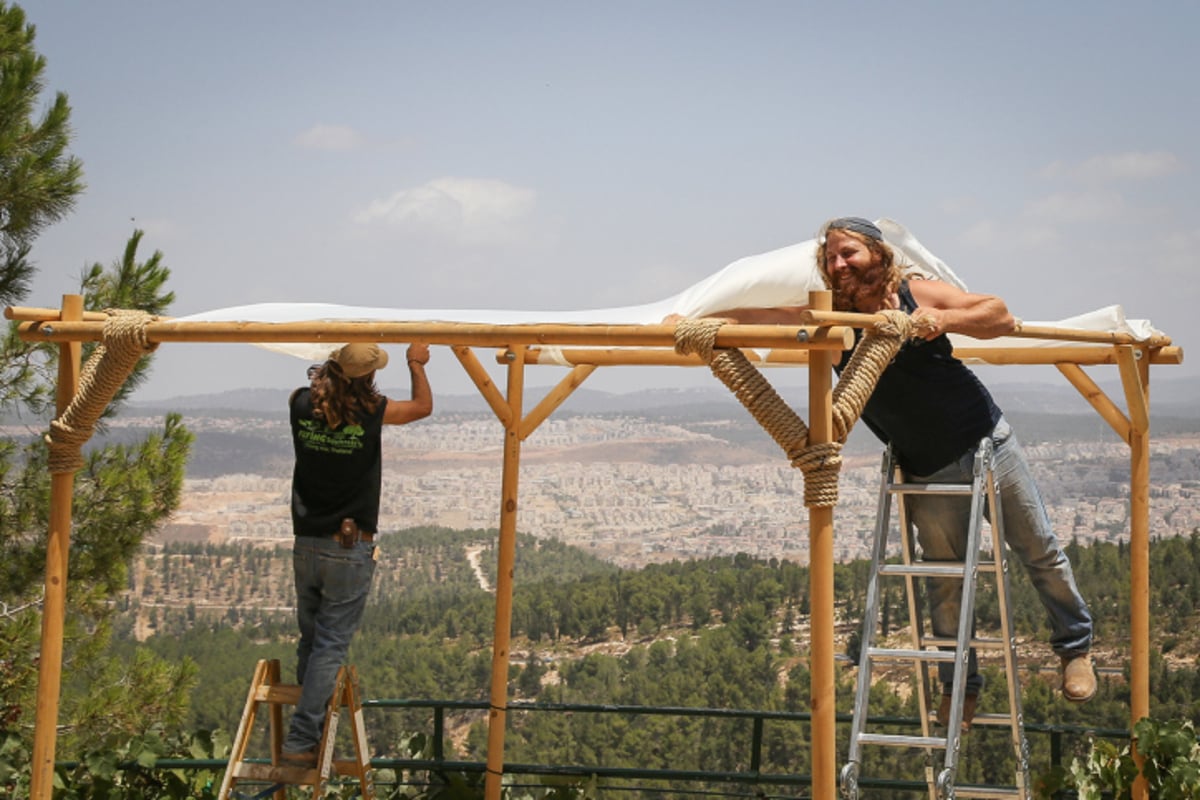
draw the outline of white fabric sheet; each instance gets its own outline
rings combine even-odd
[[[177,318],[181,321],[265,322],[350,321],[458,322],[493,324],[656,324],[671,313],[696,318],[728,309],[804,305],[810,291],[824,289],[815,261],[816,241],[811,240],[739,259],[679,293],[658,302],[635,306],[571,311],[531,311],[488,309],[408,309],[309,303],[265,303],[224,308]],[[942,261],[925,248],[902,224],[884,218],[877,222],[887,242],[893,247],[906,274],[943,280],[965,290],[967,285]],[[1122,308],[1114,305],[1064,320],[1032,324],[1074,329],[1127,332],[1142,340],[1158,333],[1147,320],[1126,320]],[[340,345],[327,343],[301,344],[271,344],[259,346],[312,361],[323,360]],[[985,341],[953,336],[957,344],[969,343],[971,347],[1032,347],[1052,345],[1056,342],[1009,337]]]

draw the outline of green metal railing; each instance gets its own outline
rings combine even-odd
[[[811,714],[803,712],[558,703],[511,703],[507,707],[510,712],[621,714],[747,720],[751,722],[749,763],[745,770],[716,770],[616,767],[600,765],[550,765],[505,762],[504,771],[512,787],[537,787],[543,784],[520,781],[543,777],[620,780],[634,783],[607,788],[631,791],[671,792],[676,795],[713,796],[806,797],[811,775],[762,771],[765,724],[770,720],[804,724],[811,721]],[[364,700],[363,709],[429,709],[432,713],[431,752],[429,758],[376,758],[371,761],[372,768],[395,770],[398,785],[424,787],[449,774],[482,775],[487,765],[482,761],[448,760],[445,751],[447,712],[488,711],[487,701],[403,700]],[[1065,740],[1087,737],[1128,742],[1129,730],[1025,723],[1027,738],[1049,736],[1050,763],[1036,766],[1034,773],[1056,766],[1064,766]],[[153,769],[225,771],[226,759],[159,759]],[[858,784],[865,789],[922,792],[928,790],[924,781],[862,777]],[[911,717],[873,717],[875,723],[918,729],[921,721]],[[850,725],[850,714],[837,715],[839,725]],[[702,784],[694,789],[680,788],[678,782]],[[378,786],[389,785],[377,777]],[[792,794],[778,794],[792,789]]]

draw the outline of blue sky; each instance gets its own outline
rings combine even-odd
[[[1117,302],[1188,347],[1198,329],[1200,107],[1195,87],[1200,6],[1193,3],[1027,2],[422,2],[39,2],[22,2],[47,62],[46,90],[67,92],[88,189],[71,216],[39,238],[33,253],[42,270],[27,304],[56,306],[88,263],[115,261],[134,227],[144,230],[143,257],[159,249],[172,272],[176,315],[262,301],[313,301],[418,308],[583,309],[642,304],[669,296],[739,257],[808,239],[830,215],[888,216],[902,222],[976,290],[999,294],[1026,320],[1055,320]],[[303,380],[304,363],[246,345],[164,345],[142,397],[148,399],[243,387],[288,387]],[[647,385],[717,385],[704,371],[620,368],[589,379],[591,387],[619,391]],[[473,391],[451,353],[438,349],[431,374],[437,391]],[[1200,374],[1188,363],[1155,372],[1162,379]],[[529,382],[554,383],[557,371]]]

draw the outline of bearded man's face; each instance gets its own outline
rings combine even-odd
[[[832,229],[827,232],[825,250],[825,270],[830,279],[833,296],[834,310],[867,313],[874,313],[883,308],[887,286],[888,271],[879,257],[868,245],[859,238],[839,229]]]

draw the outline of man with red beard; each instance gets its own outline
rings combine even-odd
[[[843,217],[824,224],[818,238],[817,267],[833,294],[835,310],[872,314],[885,309],[901,309],[913,317],[920,332],[905,344],[883,373],[861,416],[864,422],[892,450],[908,481],[927,483],[970,483],[977,446],[984,435],[992,438],[994,470],[1008,544],[1024,564],[1051,620],[1051,647],[1062,661],[1062,692],[1069,701],[1082,702],[1093,698],[1097,684],[1090,654],[1093,631],[1092,617],[1076,586],[1070,563],[1059,544],[1021,447],[992,397],[973,372],[953,356],[948,332],[986,340],[1015,332],[1018,323],[1000,297],[966,292],[940,280],[906,280],[878,226],[864,218]],[[905,499],[925,560],[964,561],[970,498],[916,494]],[[928,592],[934,636],[955,638],[961,604],[961,579],[929,579]],[[712,315],[742,324],[799,324],[802,307],[736,309]],[[970,652],[962,728],[969,729],[983,683],[974,651]],[[948,720],[954,666],[945,662],[938,667],[943,690],[938,716],[943,725]],[[849,351],[838,366],[839,372],[850,361]]]

